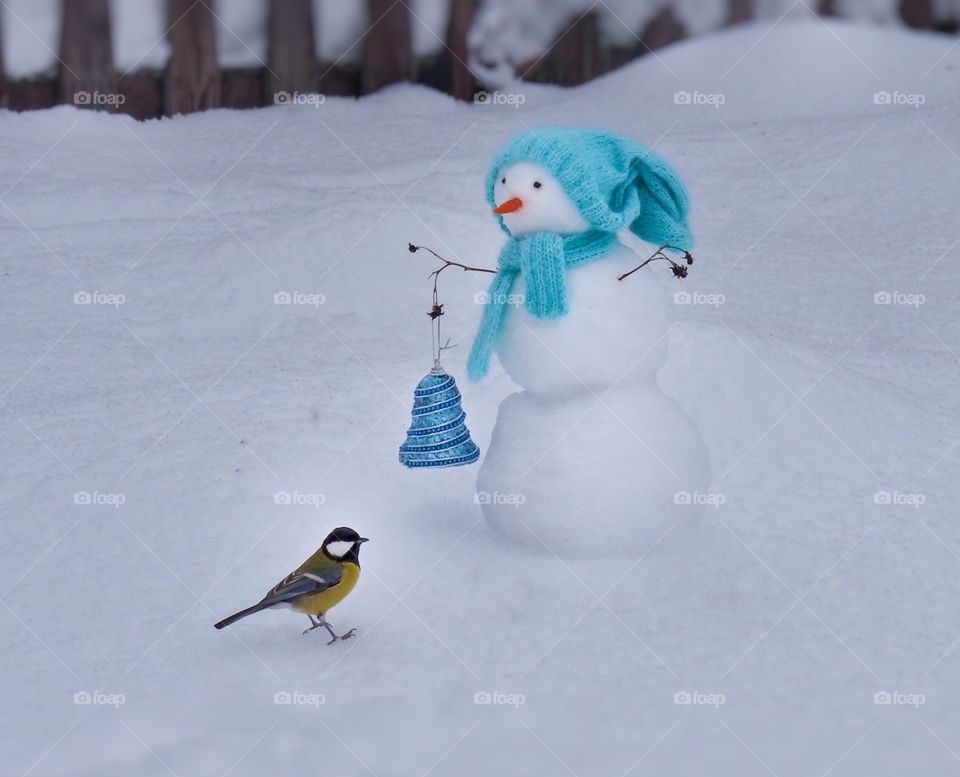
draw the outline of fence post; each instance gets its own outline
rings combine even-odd
[[[569,86],[582,84],[604,71],[604,59],[609,61],[610,57],[601,57],[597,16],[592,12],[587,12],[571,19],[569,26],[562,29],[546,52],[535,59],[521,64],[517,68],[519,78],[524,80],[551,83]]]
[[[728,0],[728,14],[726,24],[731,25],[744,22],[752,18],[753,14],[752,0]]]
[[[363,94],[368,94],[395,82],[415,80],[416,64],[412,49],[410,14],[408,6],[396,0],[368,0],[368,28],[364,41],[361,87]]]
[[[3,23],[2,14],[0,14],[0,108],[4,108],[8,107],[8,97],[6,85],[6,79],[4,63],[3,36]]]
[[[683,27],[669,8],[665,7],[649,22],[641,36],[645,50],[655,50],[685,38],[685,32]]]
[[[600,73],[600,34],[595,13],[589,12],[576,17],[561,33],[546,56],[543,74],[549,82],[566,86],[573,86],[584,83]]]
[[[312,7],[310,0],[270,0],[268,28],[269,38],[269,69],[265,81],[267,89],[266,104],[274,104],[278,92],[297,92],[312,93],[318,89],[318,65],[316,53]]]
[[[590,80],[601,72],[599,31],[597,17],[592,11],[579,17],[563,34],[552,53],[556,55],[555,82],[561,85],[578,85]]]
[[[214,22],[210,7],[206,3],[195,0],[168,0],[168,36],[171,48],[171,55],[167,67],[165,81],[165,113],[169,115],[192,112],[219,106],[221,101],[221,76],[217,61]]]
[[[107,110],[117,110],[117,81],[113,66],[110,15],[108,0],[61,0],[61,22],[59,80],[59,99],[61,103]]]
[[[467,65],[469,55],[467,35],[476,11],[477,0],[450,0],[451,6],[446,38],[445,60],[448,64],[450,78],[449,87],[450,93],[454,98],[465,101],[472,101],[476,87],[476,79]]]
[[[933,12],[931,0],[900,0],[899,7],[900,15],[906,25],[913,28],[925,29],[929,29],[933,27]]]

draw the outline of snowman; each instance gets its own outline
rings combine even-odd
[[[567,128],[544,128],[518,135],[495,159],[487,179],[487,196],[509,240],[502,251],[467,367],[473,381],[485,376],[493,352],[521,391],[503,400],[477,480],[477,499],[492,530],[503,537],[564,555],[637,552],[671,533],[690,531],[699,516],[696,495],[705,491],[710,481],[709,459],[701,435],[678,404],[659,390],[656,375],[667,359],[671,293],[651,265],[621,281],[618,277],[636,267],[641,258],[616,238],[619,230],[628,229],[642,240],[687,251],[694,242],[686,222],[689,205],[683,185],[664,160],[639,144],[608,132]]]

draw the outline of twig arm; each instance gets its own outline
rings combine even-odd
[[[442,266],[431,273],[429,277],[436,277],[441,272],[451,266],[459,267],[466,271],[482,272],[494,274],[498,271],[493,269],[471,266],[460,262],[449,260],[441,256],[431,249],[424,246],[418,246],[412,243],[408,243],[408,249],[412,254],[420,250],[425,250],[444,263]]]
[[[667,249],[683,253],[683,257],[688,266],[693,264],[694,258],[689,251],[667,244],[663,244],[653,254],[636,267],[617,277],[620,282],[653,261],[665,261],[669,263],[675,277],[680,278],[687,278],[688,270],[687,266],[680,264],[669,257],[663,251]]]

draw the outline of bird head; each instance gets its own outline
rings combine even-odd
[[[368,541],[368,538],[361,537],[356,531],[347,527],[339,527],[331,532],[323,542],[322,549],[327,556],[338,561],[349,561],[358,562],[359,549],[361,544]]]

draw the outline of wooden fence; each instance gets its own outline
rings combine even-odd
[[[411,42],[411,13],[406,3],[393,0],[367,0],[369,19],[378,20],[363,37],[361,63],[353,65],[317,61],[311,0],[268,0],[268,50],[266,68],[222,68],[217,62],[215,0],[167,0],[170,56],[165,69],[118,73],[113,60],[109,0],[62,0],[57,76],[8,81],[4,76],[3,53],[0,49],[0,106],[16,110],[40,109],[63,103],[126,113],[142,119],[219,107],[250,108],[274,103],[279,93],[317,93],[358,97],[399,81],[414,81],[436,88],[463,100],[471,100],[479,87],[467,66],[467,37],[479,0],[452,0],[444,47],[435,57],[417,60]],[[602,45],[596,14],[575,18],[544,56],[522,67],[526,79],[568,85],[581,83],[685,36],[684,28],[667,6],[640,31],[635,45],[617,48]],[[900,14],[908,26],[956,32],[955,21],[935,21],[933,0],[901,0]],[[746,21],[752,17],[752,0],[729,0],[728,24]],[[818,13],[832,15],[833,0],[819,0]]]

